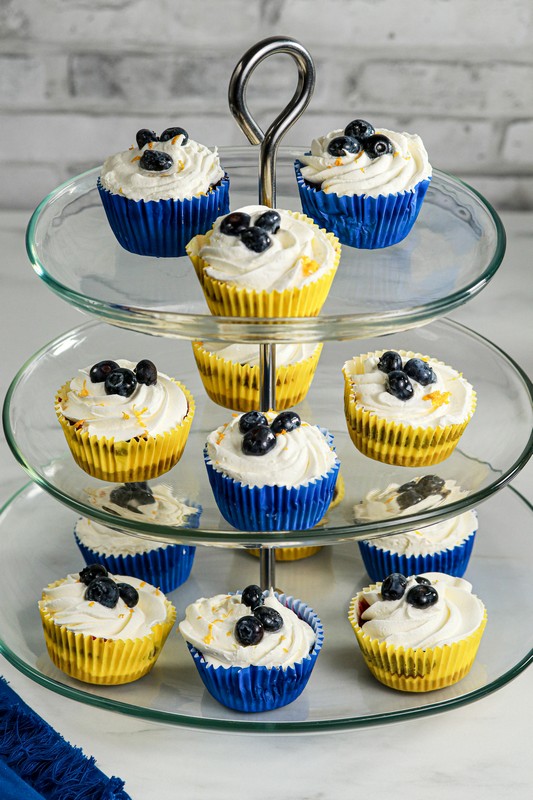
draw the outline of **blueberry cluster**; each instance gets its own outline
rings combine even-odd
[[[251,455],[262,456],[269,452],[276,444],[276,434],[284,431],[289,432],[301,426],[301,420],[297,412],[290,411],[284,411],[277,415],[270,425],[265,415],[258,411],[247,412],[239,418],[239,431],[243,435],[242,450],[245,455]]]
[[[407,593],[405,599],[405,601],[416,608],[426,608],[435,604],[438,600],[438,594],[436,590],[428,579],[421,576],[415,576],[416,586],[411,587]],[[396,601],[401,599],[405,593],[407,582],[407,578],[400,573],[393,573],[383,580],[381,588],[381,595],[383,600],[389,600]]]
[[[79,574],[79,580],[87,586],[84,596],[85,600],[96,602],[108,608],[114,608],[117,604],[120,597],[128,607],[132,608],[137,605],[139,598],[137,590],[129,584],[121,582],[116,582],[108,576],[108,573],[104,566],[97,564],[93,564],[82,569]]]
[[[129,369],[120,367],[116,362],[108,360],[101,361],[91,367],[89,375],[92,383],[105,382],[105,392],[109,395],[115,394],[125,397],[131,397],[138,383],[149,386],[157,384],[157,369],[151,360],[144,359],[139,361],[133,371]]]
[[[253,613],[240,618],[236,623],[234,633],[236,640],[243,646],[257,645],[263,638],[265,632],[275,632],[283,628],[283,617],[274,609],[264,605],[264,598],[260,587],[256,585],[250,585],[243,590],[241,597],[241,603],[249,607]]]
[[[150,505],[156,502],[152,491],[145,480],[141,482],[133,482],[124,484],[113,489],[110,493],[110,501],[120,507],[135,513],[141,513],[138,506]]]
[[[183,136],[181,143],[182,146],[186,144],[189,137],[187,132],[182,127],[171,127],[164,130],[160,136],[157,136],[156,132],[148,129],[142,129],[137,132],[136,137],[137,145],[140,151],[148,142],[165,142],[170,140],[179,135]],[[165,152],[151,149],[147,149],[143,154],[139,162],[139,166],[143,169],[150,171],[160,172],[170,169],[173,165],[174,161],[171,155]]]
[[[385,389],[394,396],[401,400],[407,401],[413,396],[414,392],[410,378],[424,387],[437,381],[435,373],[429,364],[419,358],[411,358],[403,366],[401,356],[396,351],[387,351],[382,354],[377,366],[379,370],[387,374],[388,378]]]
[[[384,154],[392,154],[394,150],[393,144],[389,138],[382,134],[376,134],[373,126],[364,120],[356,119],[349,123],[344,130],[344,135],[333,138],[329,143],[327,149],[329,154],[335,157],[341,157],[350,153],[356,154],[363,150],[372,160]]]
[[[417,504],[430,495],[440,495],[444,498],[449,492],[444,488],[445,482],[442,478],[435,475],[427,475],[415,480],[409,481],[398,488],[397,502],[400,509],[403,510]]]
[[[220,231],[222,234],[239,237],[245,246],[254,252],[259,253],[263,252],[271,246],[272,242],[269,234],[275,234],[279,231],[281,220],[279,213],[273,210],[268,210],[260,215],[252,226],[251,223],[251,216],[244,212],[232,212],[223,219],[220,225]]]

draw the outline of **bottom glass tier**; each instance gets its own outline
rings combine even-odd
[[[0,517],[0,606],[1,610],[0,652],[18,669],[46,687],[72,699],[143,718],[210,729],[269,731],[319,731],[382,723],[441,711],[476,700],[504,685],[526,667],[533,657],[529,633],[533,614],[530,564],[533,553],[533,540],[530,534],[532,506],[510,487],[479,508],[479,532],[467,576],[488,610],[488,623],[474,667],[464,679],[452,687],[424,694],[407,694],[388,689],[372,679],[362,659],[346,615],[349,600],[357,590],[369,583],[355,542],[325,548],[312,558],[278,565],[277,582],[280,588],[310,604],[321,617],[325,631],[325,644],[307,688],[298,700],[282,709],[261,714],[246,715],[223,708],[206,693],[180,634],[172,632],[154,670],[145,678],[123,687],[98,687],[77,682],[57,670],[47,656],[37,605],[43,586],[84,566],[72,533],[76,515],[34,485],[28,485],[8,502]],[[169,595],[182,619],[186,604],[199,597],[237,589],[257,580],[258,562],[247,552],[208,547],[198,547],[192,575],[184,585]]]

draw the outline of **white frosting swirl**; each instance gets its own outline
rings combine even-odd
[[[120,517],[143,522],[156,522],[162,525],[180,527],[186,524],[188,517],[199,513],[199,508],[191,507],[174,497],[171,488],[163,484],[157,484],[150,487],[154,501],[153,503],[137,506],[137,512],[111,502],[110,494],[117,486],[84,489],[93,507],[105,510]],[[107,526],[99,525],[91,520],[91,527],[105,528],[108,532],[113,530]],[[151,548],[149,543],[145,543],[142,551],[135,548],[135,552],[143,552]],[[126,537],[139,543],[140,548],[143,542],[137,537]],[[168,546],[161,543],[157,543],[158,547]],[[102,552],[92,545],[84,541],[89,546]],[[105,554],[114,554],[116,553],[107,550]],[[120,552],[123,552],[124,548],[120,548]],[[122,540],[123,533],[119,536]]]
[[[138,383],[130,397],[125,397],[115,394],[108,395],[105,391],[105,382],[92,383],[89,375],[91,366],[79,370],[78,375],[70,381],[68,391],[58,404],[58,408],[68,420],[82,422],[82,429],[90,434],[118,441],[126,441],[136,436],[148,435],[155,436],[171,430],[182,422],[188,411],[188,404],[186,396],[180,387],[173,379],[162,373],[158,373],[156,384],[151,386]],[[133,370],[137,364],[126,360],[114,359],[120,367]]]
[[[171,199],[180,200],[188,199],[205,193],[225,175],[220,165],[217,149],[212,150],[190,139],[182,146],[183,135],[179,135],[168,141],[147,143],[141,150],[135,147],[111,156],[103,164],[100,180],[105,189],[133,200],[154,201]],[[139,166],[140,158],[147,149],[168,153],[172,158],[174,163],[170,169],[159,172],[145,170]]]
[[[312,141],[311,155],[303,155],[298,158],[303,165],[301,171],[303,178],[327,193],[333,193],[340,196],[347,195],[363,195],[367,197],[375,197],[413,190],[418,183],[431,177],[432,171],[425,148],[419,136],[415,134],[399,133],[385,129],[376,130],[376,134],[383,134],[391,140],[395,152],[372,159],[361,149],[357,154],[350,153],[341,157],[332,156],[327,149],[331,140],[345,134],[340,128]]]
[[[473,633],[482,622],[484,614],[484,605],[472,592],[472,586],[468,581],[441,573],[426,573],[422,576],[431,581],[438,594],[438,600],[434,605],[423,608],[416,608],[405,600],[409,590],[417,584],[414,576],[408,578],[405,592],[401,600],[383,600],[380,592],[381,584],[377,584],[376,588],[363,590],[358,597],[370,605],[361,615],[360,624],[364,633],[372,638],[390,645],[408,648],[431,648],[452,643]]]
[[[380,549],[408,557],[432,555],[445,550],[452,549],[466,541],[478,528],[477,514],[473,511],[467,511],[450,519],[408,532],[400,533],[385,537],[379,537],[366,542],[370,545]]]
[[[434,370],[437,381],[427,386],[423,386],[414,379],[410,379],[415,393],[407,400],[401,400],[387,391],[387,375],[376,367],[383,351],[367,354],[361,357],[364,370],[360,375],[355,371],[359,360],[353,359],[346,362],[343,369],[345,375],[352,383],[352,397],[358,405],[368,411],[395,423],[424,428],[461,424],[471,416],[474,396],[473,388],[457,371],[441,362],[423,355],[399,350],[404,364],[409,358],[417,358],[425,360]]]
[[[227,235],[220,232],[220,225],[224,217],[219,217],[207,237],[207,242],[199,249],[199,254],[206,264],[205,271],[211,278],[251,290],[272,292],[302,286],[315,281],[334,268],[336,259],[335,249],[324,231],[310,221],[303,220],[288,211],[276,209],[281,218],[281,225],[277,234],[269,234],[272,244],[260,254],[249,249],[238,236]],[[252,225],[259,216],[269,209],[265,206],[247,206],[238,210],[250,215]]]
[[[244,647],[237,642],[234,633],[235,625],[240,618],[251,614],[251,609],[240,602],[240,595],[219,594],[211,598],[201,598],[186,608],[186,619],[180,623],[179,629],[184,639],[201,652],[206,662],[215,667],[246,667],[252,665],[258,666],[286,668],[300,661],[308,655],[316,640],[316,635],[310,625],[298,618],[294,612],[281,604],[271,591],[264,601],[264,605],[276,610],[283,617],[283,626],[278,632],[265,632],[262,640],[257,644]]]
[[[276,485],[290,487],[294,487],[309,483],[311,480],[325,476],[338,460],[335,453],[328,444],[324,435],[317,426],[302,422],[301,426],[289,432],[284,431],[276,435],[276,445],[263,456],[245,455],[242,450],[243,435],[239,430],[239,420],[242,415],[238,415],[230,422],[218,428],[209,435],[207,441],[208,454],[216,470],[246,485],[259,487]],[[276,412],[265,412],[269,425],[277,416]]]
[[[468,495],[467,491],[461,489],[459,485],[453,480],[446,480],[440,492],[423,498],[419,502],[402,509],[397,500],[399,492],[400,484],[392,483],[383,490],[377,489],[371,490],[362,501],[353,507],[355,521],[373,521],[402,516],[415,515],[431,508],[435,508],[441,505],[454,502]],[[410,480],[416,483],[421,478],[417,477]]]
[[[259,366],[259,348],[257,344],[250,343],[244,344],[231,344],[211,342],[203,342],[202,345],[204,349],[222,359],[243,365]],[[291,365],[307,359],[314,355],[320,345],[303,343],[276,344],[276,367]]]
[[[108,608],[97,602],[83,599],[88,586],[79,581],[79,574],[70,574],[56,586],[51,585],[44,589],[42,599],[39,603],[39,608],[52,617],[54,623],[77,633],[107,639],[135,639],[149,635],[156,624],[164,622],[167,618],[169,604],[162,592],[150,584],[130,576],[108,576],[116,581],[127,583],[133,586],[139,594],[139,602],[133,608],[129,608],[120,597],[115,608]]]

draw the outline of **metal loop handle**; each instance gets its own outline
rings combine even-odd
[[[270,37],[255,44],[245,53],[236,66],[230,80],[228,95],[230,109],[238,124],[252,145],[260,144],[259,203],[271,207],[276,207],[276,160],[278,147],[284,135],[303,113],[307,107],[313,94],[315,82],[315,69],[313,61],[307,49],[300,42],[288,37]],[[272,123],[265,134],[253,118],[246,103],[246,88],[252,73],[261,62],[270,56],[279,53],[289,54],[296,63],[298,70],[298,83],[293,97]]]

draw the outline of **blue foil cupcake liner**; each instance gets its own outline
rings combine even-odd
[[[342,244],[361,249],[376,249],[391,246],[403,240],[409,233],[417,218],[429,185],[431,178],[419,182],[412,190],[375,198],[362,195],[342,196],[325,192],[309,185],[302,176],[300,169],[302,163],[295,161],[295,170],[303,212],[312,218],[318,224],[337,236]]]
[[[364,540],[358,542],[361,555],[367,572],[372,581],[378,582],[382,581],[393,572],[398,572],[406,576],[421,574],[427,572],[442,572],[457,577],[462,577],[466,570],[473,548],[476,530],[467,539],[453,548],[440,551],[430,555],[407,556],[398,554],[373,545],[371,540]]]
[[[287,705],[297,699],[305,688],[323,644],[324,636],[321,621],[313,610],[303,602],[287,595],[275,593],[279,601],[312,627],[316,634],[316,641],[308,656],[291,666],[285,668],[260,666],[234,667],[212,666],[207,663],[200,652],[188,642],[186,642],[200,676],[208,692],[221,704],[235,710],[248,713],[264,712]]]
[[[128,251],[140,255],[156,257],[176,257],[185,255],[185,246],[195,235],[207,232],[212,226],[217,217],[229,213],[229,178],[226,174],[217,185],[204,195],[183,200],[136,201],[110,191],[104,188],[98,178],[97,186],[110,226],[120,245]]]
[[[267,531],[306,530],[315,526],[324,516],[332,500],[340,465],[338,458],[334,465],[324,476],[310,480],[307,484],[294,487],[278,486],[250,487],[218,471],[213,464],[205,447],[204,457],[209,479],[216,503],[224,519],[236,529],[247,531]],[[323,429],[320,429],[331,447],[334,437]]]

